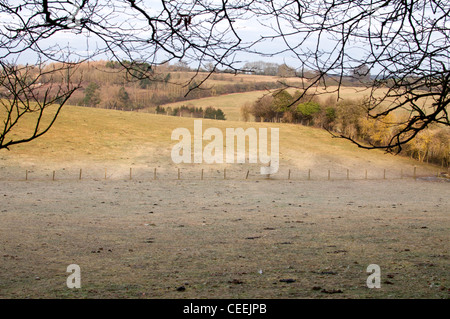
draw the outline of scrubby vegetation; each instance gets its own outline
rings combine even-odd
[[[348,99],[337,101],[336,97],[330,96],[325,99],[319,96],[306,94],[299,99],[301,92],[290,93],[286,90],[278,90],[260,98],[251,105],[245,105],[241,107],[241,114],[247,121],[252,114],[256,121],[294,123],[322,128],[375,146],[387,144],[399,127],[397,123],[401,123],[401,114],[397,115],[391,114],[375,119],[367,116],[368,104],[367,99]],[[428,162],[448,167],[450,160],[450,128],[433,125],[420,132],[415,139],[403,146],[401,153],[422,162]]]
[[[225,115],[221,109],[216,109],[210,106],[209,106],[204,111],[202,107],[198,108],[193,106],[187,106],[183,105],[180,107],[173,108],[169,107],[165,108],[166,107],[157,106],[154,113],[159,114],[186,117],[203,118],[221,120],[226,120]]]
[[[249,75],[237,78],[225,70],[210,75],[206,70],[192,70],[182,62],[157,66],[151,66],[146,63],[134,63],[127,61],[96,61],[78,65],[71,73],[68,79],[69,74],[62,72],[55,72],[51,74],[42,76],[42,80],[39,84],[44,88],[50,86],[54,83],[64,83],[68,80],[74,83],[81,83],[81,89],[74,92],[67,104],[83,106],[125,110],[134,110],[146,108],[154,108],[159,105],[227,94],[263,90],[271,90],[281,88],[287,84],[287,79],[280,80],[269,76],[258,76],[253,78]],[[57,69],[58,65],[54,63],[45,67],[49,69]]]
[[[255,121],[294,123],[322,128],[375,146],[386,144],[399,129],[399,125],[393,123],[401,123],[401,113],[392,113],[387,116],[374,119],[367,116],[367,99],[346,99],[338,101],[334,96],[305,95],[300,99],[301,91],[294,92],[284,89],[293,80],[285,77],[296,76],[289,67],[266,63],[258,63],[246,65],[253,75],[242,75],[236,77],[225,70],[221,72],[212,74],[204,73],[204,77],[209,76],[208,80],[199,87],[202,77],[202,73],[192,71],[187,64],[180,62],[172,65],[168,64],[155,67],[145,63],[102,61],[81,64],[66,72],[44,72],[34,89],[44,91],[55,83],[80,83],[82,88],[73,93],[66,104],[132,111],[140,109],[155,110],[158,114],[226,120],[223,110],[210,106],[201,108],[185,105],[174,108],[165,108],[160,105],[234,93],[263,90],[270,92],[251,104],[247,103],[241,107],[240,118],[245,121],[249,121],[253,115]],[[419,133],[415,139],[403,146],[401,153],[422,162],[429,162],[448,167],[450,160],[450,128],[437,125],[432,125]],[[58,70],[58,65],[54,62],[45,68]],[[29,69],[29,76],[33,78],[33,69]],[[272,73],[278,78],[270,78]],[[198,76],[193,80],[194,72]]]

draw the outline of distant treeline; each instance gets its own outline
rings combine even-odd
[[[210,88],[196,88],[198,84],[195,80],[186,90],[181,85],[165,82],[155,82],[144,87],[140,86],[135,87],[133,84],[117,85],[102,85],[96,82],[90,82],[83,91],[76,92],[73,97],[69,100],[69,104],[93,107],[120,109],[123,110],[133,110],[152,107],[177,102],[187,101],[201,98],[217,96],[225,94],[238,93],[259,90],[268,90],[280,88],[282,85],[276,82],[245,82],[233,84],[228,84],[216,85]],[[187,90],[192,90],[187,94]]]
[[[69,80],[73,83],[81,83],[82,88],[74,92],[67,103],[74,105],[112,109],[131,110],[146,108],[153,108],[159,105],[227,94],[261,90],[271,90],[281,88],[288,83],[267,78],[260,77],[256,79],[246,80],[241,78],[237,80],[230,74],[232,70],[223,70],[208,76],[209,73],[200,73],[208,70],[192,70],[186,63],[167,64],[155,66],[145,63],[138,63],[127,61],[96,61],[81,64],[71,71]],[[41,84],[43,89],[55,83],[66,83],[68,72],[43,74]],[[48,70],[57,69],[57,64],[51,64],[46,67]],[[201,82],[208,77],[206,83]]]
[[[70,71],[59,71],[60,63],[47,64],[39,84],[42,91],[54,84],[66,83],[68,81],[81,84],[81,88],[73,93],[67,103],[74,105],[125,110],[134,110],[146,108],[153,108],[160,105],[228,94],[255,91],[281,89],[302,81],[301,78],[305,77],[311,79],[318,75],[315,71],[303,71],[299,75],[294,68],[287,65],[260,61],[245,64],[239,73],[232,70],[218,70],[211,65],[199,70],[193,70],[184,62],[154,66],[143,62],[124,61],[94,61],[82,63],[73,67]],[[342,80],[344,85],[348,84],[354,86],[362,83],[363,76],[358,75],[352,78]],[[333,77],[327,77],[330,84],[337,83]],[[249,78],[248,74],[257,75]],[[237,73],[241,77],[234,77]],[[214,69],[214,73],[210,73]]]
[[[155,112],[157,114],[161,114],[175,116],[189,117],[200,118],[212,119],[221,120],[226,120],[225,115],[221,109],[216,109],[210,106],[205,109],[204,111],[202,107],[199,108],[195,107],[190,107],[183,105],[180,107],[173,108],[169,107],[166,108],[159,106],[156,107]]]
[[[297,101],[301,94],[298,90],[293,96],[285,90],[279,90],[274,93],[266,95],[251,104],[247,104],[241,107],[241,117],[247,122],[252,114],[256,121],[294,123],[322,128],[344,135],[356,140],[374,145],[386,145],[399,128],[392,123],[404,122],[399,115],[390,114],[377,120],[367,116],[367,99],[348,99],[339,101],[333,96],[323,99],[316,95],[305,95]],[[428,162],[448,167],[450,162],[450,128],[435,125],[429,127],[422,131],[411,141],[402,147],[401,153],[422,162]]]

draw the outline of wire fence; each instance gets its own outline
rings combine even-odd
[[[159,180],[285,180],[290,181],[303,180],[308,181],[363,180],[380,180],[437,178],[448,179],[449,175],[448,169],[436,169],[436,173],[431,173],[429,169],[421,171],[419,167],[409,167],[402,169],[295,169],[284,168],[279,170],[276,174],[270,175],[261,175],[259,169],[201,168],[182,168],[178,167],[164,168],[151,168],[131,167],[127,169],[102,168],[76,169],[69,169],[65,168],[56,170],[46,169],[25,169],[21,174],[16,171],[10,174],[4,172],[0,177],[0,181],[42,181],[75,180],[79,181],[88,180],[136,180],[140,181]]]

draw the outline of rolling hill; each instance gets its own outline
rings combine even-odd
[[[83,176],[98,178],[104,177],[106,168],[108,178],[122,178],[129,175],[129,168],[133,168],[133,175],[137,178],[153,178],[153,168],[158,168],[158,176],[176,177],[176,166],[183,169],[183,177],[198,178],[201,167],[205,169],[209,175],[218,174],[217,171],[227,167],[229,178],[243,178],[246,171],[250,169],[250,176],[256,176],[261,164],[181,164],[177,165],[172,162],[170,154],[173,147],[177,142],[171,140],[172,131],[177,128],[188,128],[192,134],[194,119],[152,114],[70,106],[65,106],[56,123],[46,135],[30,143],[14,146],[11,151],[1,150],[0,155],[0,178],[13,179],[24,179],[24,170],[30,170],[30,177],[47,178],[54,169],[59,178],[74,178],[80,169],[84,169]],[[329,169],[332,178],[346,178],[348,168],[350,178],[364,178],[367,170],[368,178],[383,178],[386,170],[386,178],[400,178],[403,170],[404,176],[412,176],[413,166],[418,165],[418,174],[436,174],[438,168],[403,157],[385,154],[381,151],[359,149],[348,141],[333,138],[329,133],[320,129],[293,124],[203,120],[203,130],[209,127],[217,127],[225,134],[225,128],[279,128],[280,136],[280,171],[272,178],[286,178],[290,169],[292,178],[306,178],[309,169],[313,178],[326,179]],[[222,97],[225,105],[235,105],[258,94],[254,92]],[[22,123],[17,134],[25,133],[31,123],[29,118],[27,124]]]

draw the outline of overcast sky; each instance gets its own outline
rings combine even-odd
[[[50,38],[39,42],[39,47],[51,52],[59,47],[65,49],[69,48],[74,58],[76,55],[83,56],[88,56],[104,46],[104,45],[95,35],[85,32],[81,34],[74,31],[59,31],[51,36]],[[293,67],[298,67],[298,60],[289,53],[285,53],[270,57],[253,54],[246,52],[239,52],[232,56],[232,59],[236,61],[249,62],[262,60],[268,62],[281,64],[285,63]],[[235,21],[234,27],[237,32],[244,43],[249,43],[259,39],[263,31],[263,27],[254,20],[246,20],[244,19]],[[269,53],[279,50],[284,45],[281,40],[267,41],[263,44],[255,45],[253,49],[260,52]],[[146,11],[152,15],[157,15],[162,6],[160,0],[145,0]],[[36,60],[36,56],[31,50],[14,57],[18,63],[28,63],[33,64]],[[126,15],[115,14],[109,19],[116,19],[116,23],[132,23],[138,27],[144,22],[137,19],[131,19]],[[77,19],[83,18],[82,13],[78,11],[76,6],[66,4],[65,9]],[[15,21],[9,16],[4,15],[0,17],[0,24],[2,28]],[[94,59],[108,59],[112,56],[103,54],[95,56]],[[193,24],[201,24],[202,17],[194,18]],[[221,1],[212,0],[212,2],[221,3]],[[264,33],[268,34],[267,28]],[[0,51],[0,55],[5,53]],[[120,52],[116,52],[120,57]],[[123,55],[122,58],[127,58]],[[127,16],[129,21],[126,20]]]
[[[107,25],[106,31],[120,31],[114,27],[119,25],[128,30],[126,34],[134,32],[134,36],[139,37],[140,41],[134,49],[132,58],[144,60],[151,62],[162,62],[166,56],[160,51],[153,55],[154,45],[145,45],[145,40],[150,38],[151,31],[146,20],[127,4],[117,0],[118,5],[114,10],[108,5],[96,11],[92,19],[97,20],[104,16],[108,18],[100,23]],[[269,26],[276,26],[279,22],[286,33],[299,26],[296,15],[298,11],[295,6],[284,11],[292,14],[280,17],[288,19],[275,21],[273,14],[261,17],[257,20],[244,11],[239,12],[233,11],[229,12],[235,22],[233,26],[242,40],[241,46],[258,40],[262,36],[275,35],[276,31]],[[78,57],[88,57],[105,47],[104,42],[100,41],[98,37],[86,31],[79,33],[73,30],[56,32],[50,38],[39,42],[40,48],[47,53],[55,52],[64,55],[71,54],[70,59],[74,60]],[[237,67],[242,66],[244,62],[262,61],[280,64],[284,63],[295,68],[300,68],[302,60],[292,52],[287,51],[271,56],[270,53],[282,51],[288,47],[281,38],[273,40],[267,40],[253,46],[253,50],[266,55],[252,54],[248,51],[242,50],[229,57],[228,61],[240,61]],[[195,7],[200,10],[192,16],[192,24],[186,32],[188,37],[192,35],[194,43],[205,44],[199,39],[195,39],[196,34],[207,34],[211,32],[214,36],[219,37],[223,34],[223,41],[233,40],[233,35],[227,24],[225,19],[210,29],[208,22],[212,15],[202,8]],[[313,35],[299,47],[295,47],[301,42],[301,36],[296,33],[285,38],[293,50],[300,54],[305,50],[316,52],[316,39]],[[362,43],[346,43],[346,62],[351,68],[352,59],[358,60],[366,53],[364,49],[375,47]],[[51,2],[55,6],[63,6],[63,10],[59,10],[60,17],[71,16],[76,19],[81,19],[85,13],[78,10],[76,6],[67,3],[63,5],[58,2]],[[143,7],[148,14],[154,17],[158,16],[161,10],[161,0],[145,0]],[[97,54],[91,59],[110,59],[115,53],[119,59],[130,59],[115,46],[109,54]],[[36,57],[32,52],[28,51],[19,56],[15,62],[24,63],[35,63]],[[319,49],[325,49],[331,52],[334,44],[324,33]],[[18,22],[3,13],[0,17],[0,27],[3,29],[10,24]],[[187,4],[178,12],[190,12],[189,3],[198,3],[194,1],[170,2],[166,4],[180,6]],[[195,68],[199,62],[195,52],[191,51],[190,60],[183,60]],[[379,26],[369,21],[359,28],[376,30]],[[225,51],[208,46],[208,53],[218,56]],[[164,34],[164,26],[160,23],[157,28],[159,34]],[[223,2],[218,0],[209,0],[212,7]],[[54,8],[50,11],[58,17],[58,8]],[[324,54],[324,58],[326,62],[333,56]],[[203,66],[211,61],[202,61]],[[43,19],[42,14],[35,19]],[[398,43],[399,48],[405,43]],[[107,2],[98,1],[101,5]],[[175,41],[175,47],[180,44]],[[218,64],[219,69],[224,67]],[[445,35],[443,41],[447,41]],[[0,50],[0,54],[6,54]],[[25,2],[21,0],[16,3]],[[71,0],[77,2],[82,0]],[[170,42],[172,38],[165,41]],[[175,58],[172,63],[177,62]]]

